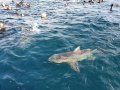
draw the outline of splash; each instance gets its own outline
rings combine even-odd
[[[0,0],[0,3],[8,3],[12,2],[12,0]]]
[[[40,29],[38,28],[39,26],[39,24],[37,20],[35,20],[32,18],[28,19],[28,17],[25,21],[25,23],[29,26],[27,27],[32,27],[29,29],[29,33],[35,34],[38,33],[39,34],[40,33]]]
[[[40,29],[37,27],[39,26],[37,22],[36,21],[32,21],[33,25],[32,23],[32,30],[31,31],[35,33],[40,33]]]

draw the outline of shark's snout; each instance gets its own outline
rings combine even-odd
[[[52,55],[49,59],[50,62],[56,62],[56,55]]]
[[[49,59],[50,62],[59,63],[63,62],[62,61],[60,57],[61,56],[57,54],[53,54],[55,55],[52,55]]]
[[[52,55],[50,58],[49,56],[49,61],[52,62],[53,60]]]

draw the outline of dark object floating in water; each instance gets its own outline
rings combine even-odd
[[[1,39],[8,36],[15,34],[20,30],[16,30],[15,28],[11,28],[11,29],[3,31],[0,31],[0,39]],[[3,30],[4,30],[4,29],[3,28]]]
[[[110,6],[110,11],[112,11],[113,5],[112,3]]]

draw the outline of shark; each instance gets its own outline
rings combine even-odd
[[[94,60],[96,58],[94,54],[95,53],[99,50],[95,49],[93,50],[91,49],[87,49],[81,50],[79,45],[76,49],[75,47],[75,50],[63,53],[55,54],[50,57],[49,56],[49,61],[55,63],[60,63],[58,64],[63,63],[68,63],[72,69],[76,71],[76,72],[80,72],[80,68],[78,63],[79,61],[88,60]]]

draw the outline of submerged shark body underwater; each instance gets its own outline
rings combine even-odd
[[[71,67],[71,68],[77,72],[80,72],[80,68],[78,62],[78,61],[87,60],[94,60],[95,59],[95,55],[93,55],[99,51],[97,49],[91,50],[93,49],[88,49],[80,50],[80,47],[78,47],[73,51],[68,52],[64,53],[61,53],[52,55],[49,59],[50,62],[57,63],[68,63]]]

